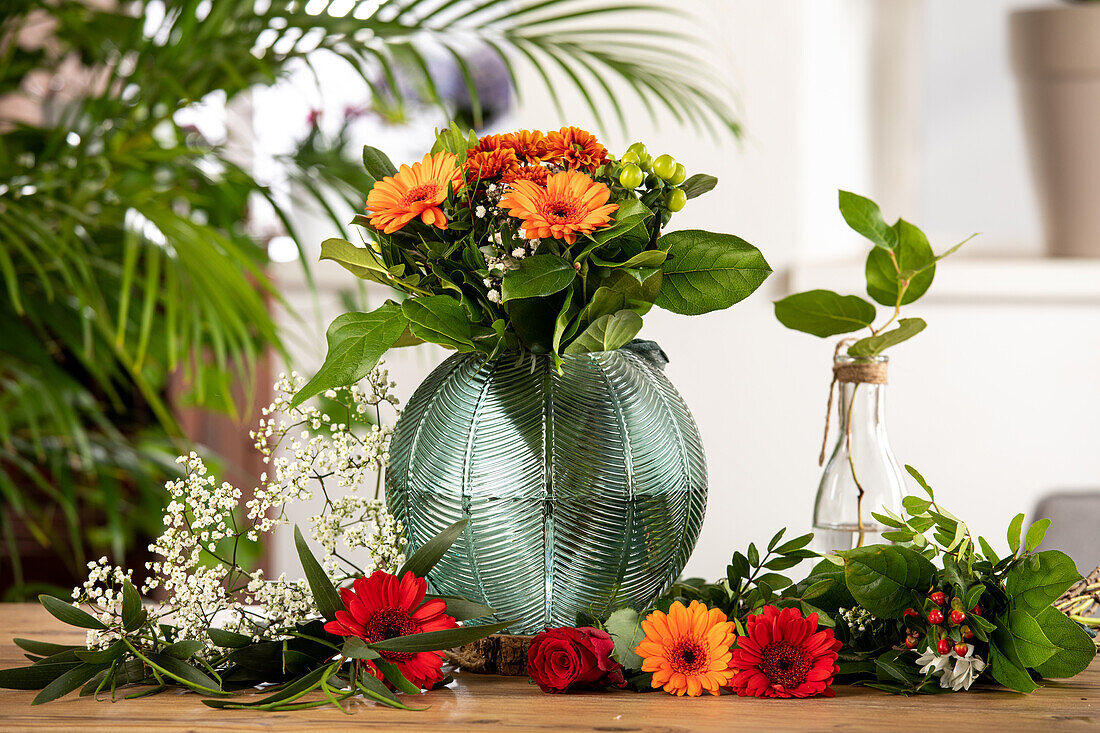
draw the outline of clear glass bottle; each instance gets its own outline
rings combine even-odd
[[[844,550],[881,541],[881,532],[887,529],[871,516],[872,511],[882,513],[883,507],[900,514],[904,485],[903,475],[891,448],[885,426],[885,372],[888,356],[857,359],[846,354],[837,354],[834,368],[839,390],[839,434],[819,484],[814,511],[815,548],[821,552]]]

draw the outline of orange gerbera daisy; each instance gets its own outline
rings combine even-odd
[[[564,127],[556,132],[550,132],[546,139],[546,158],[553,161],[569,169],[584,169],[592,172],[602,164],[608,162],[608,154],[606,148],[590,133],[575,127]]]
[[[640,623],[646,636],[634,651],[643,658],[642,670],[653,673],[652,686],[677,695],[700,696],[704,689],[714,695],[720,695],[720,688],[727,685],[736,671],[728,668],[732,657],[731,648],[734,642],[733,624],[719,609],[711,609],[695,600],[686,608],[678,601],[671,606],[667,615],[656,610]]]
[[[476,149],[467,150],[467,157],[464,166],[467,181],[472,183],[498,177],[503,173],[518,166],[514,151],[507,148],[498,148],[488,151],[480,151]]]
[[[433,155],[425,155],[422,161],[411,166],[403,165],[393,177],[387,176],[375,183],[368,195],[366,209],[370,216],[370,224],[388,234],[399,230],[412,220],[418,217],[426,224],[447,230],[447,220],[440,206],[447,198],[449,183],[456,190],[462,186],[462,178],[456,163],[457,156],[444,150]]]
[[[501,136],[500,146],[515,150],[516,158],[529,164],[538,164],[546,155],[546,143],[544,135],[541,131],[521,130]]]
[[[525,236],[530,239],[548,237],[563,239],[571,246],[576,240],[578,232],[587,234],[609,222],[613,212],[618,209],[618,204],[607,204],[611,192],[605,184],[596,182],[579,171],[565,171],[549,176],[545,189],[528,180],[517,180],[510,184],[510,190],[501,200],[499,206],[509,211],[512,216],[523,220],[522,226],[526,231]]]
[[[527,165],[512,169],[505,172],[502,177],[502,181],[506,183],[511,183],[518,180],[527,180],[539,186],[545,186],[549,177],[549,173],[548,169],[540,165]]]

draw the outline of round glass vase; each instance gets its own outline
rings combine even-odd
[[[394,428],[386,484],[387,505],[406,530],[410,552],[463,516],[471,519],[464,533],[428,576],[434,593],[460,595],[492,607],[497,614],[471,623],[519,619],[509,633],[536,633],[549,626],[575,625],[578,612],[599,616],[624,606],[647,606],[678,576],[694,547],[703,520],[707,489],[705,458],[697,427],[682,398],[663,373],[664,354],[654,343],[635,343],[616,351],[566,355],[560,375],[549,355],[504,356],[490,361],[478,354],[454,354],[417,388]]]
[[[891,448],[885,425],[885,404],[887,356],[858,358],[839,353],[834,360],[834,375],[839,386],[839,435],[819,483],[814,511],[815,548],[821,552],[844,550],[881,541],[881,533],[888,529],[872,517],[872,512],[882,513],[884,508],[900,515],[904,490],[903,474]]]

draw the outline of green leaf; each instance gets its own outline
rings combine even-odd
[[[999,683],[1004,686],[1022,693],[1029,693],[1039,688],[1026,670],[1007,656],[994,642],[990,644],[988,663],[990,675]]]
[[[805,547],[814,539],[814,533],[808,533],[790,540],[776,548],[775,552],[781,555],[785,555]]]
[[[667,253],[661,250],[645,250],[624,261],[620,262],[605,260],[594,254],[591,258],[592,263],[600,266],[612,268],[656,268],[661,266],[666,260],[668,256]]]
[[[1037,667],[1052,657],[1057,650],[1046,636],[1037,620],[1029,613],[1021,609],[1013,609],[997,618],[997,629],[993,632],[993,637],[998,647],[1015,662],[1024,667]]]
[[[189,639],[176,642],[167,646],[161,650],[163,654],[183,660],[188,659],[204,648],[205,644],[202,641],[193,639]]]
[[[671,257],[662,264],[663,277],[656,304],[664,309],[684,315],[697,315],[729,307],[751,295],[773,271],[757,248],[733,235],[712,233],[699,230],[683,230],[666,234],[659,238],[658,247],[667,251]]]
[[[217,691],[221,689],[219,683],[200,670],[184,661],[168,655],[149,652],[144,655],[148,661],[161,671],[166,672],[203,691]]]
[[[548,296],[561,291],[570,285],[577,276],[577,271],[569,260],[556,255],[546,254],[539,254],[519,260],[518,267],[507,271],[502,280],[502,298],[503,302],[519,299]]]
[[[124,630],[129,631],[133,631],[137,629],[144,620],[144,616],[140,597],[137,591],[128,578],[124,579],[122,591],[123,595],[123,601],[121,614]]]
[[[875,306],[856,295],[842,296],[832,291],[819,289],[791,295],[774,303],[775,316],[786,327],[824,338],[839,334],[853,332],[870,326],[876,316]]]
[[[428,594],[424,600],[443,599],[447,603],[446,613],[458,621],[463,621],[481,618],[495,614],[495,610],[487,606],[470,600],[462,596],[444,596]]]
[[[641,622],[642,618],[638,612],[630,608],[624,608],[613,612],[604,624],[604,628],[614,641],[614,654],[619,663],[629,670],[636,670],[642,667],[642,659],[634,650],[646,635],[641,628]]]
[[[294,537],[296,549],[316,605],[322,616],[328,620],[335,620],[335,611],[344,609],[343,603],[327,574],[311,552],[299,528],[295,526]]]
[[[119,640],[104,649],[81,649],[74,652],[75,656],[83,662],[100,665],[109,663],[121,657],[126,650],[126,647],[123,641]]]
[[[362,156],[364,168],[371,177],[376,182],[387,176],[391,176],[395,175],[397,171],[393,164],[385,153],[378,149],[368,145],[364,145]]]
[[[871,545],[837,553],[844,560],[846,585],[856,600],[874,615],[883,618],[896,618],[910,605],[912,592],[924,593],[931,584],[936,570],[931,562],[922,555],[906,547],[881,545]]]
[[[356,637],[348,637],[345,641],[340,652],[342,656],[352,659],[374,660],[380,658],[380,654],[372,649],[362,640]]]
[[[82,650],[86,648],[84,645],[65,645],[22,638],[13,638],[12,642],[22,649],[37,656],[48,657],[58,654],[71,651]]]
[[[369,313],[353,312],[343,314],[334,319],[327,330],[328,353],[323,364],[317,372],[294,396],[290,404],[291,408],[297,407],[310,397],[330,389],[354,384],[369,374],[381,358],[404,334],[409,323],[401,306],[388,300],[384,305]]]
[[[897,247],[892,251],[878,247],[873,248],[867,258],[865,270],[868,294],[878,303],[892,307],[897,304],[902,281],[909,280],[900,304],[904,305],[914,302],[926,292],[934,279],[936,258],[923,232],[913,225],[900,219],[894,226],[898,239]],[[896,267],[890,254],[898,261]]]
[[[905,469],[917,482],[933,501],[935,499],[933,490],[917,469],[910,465],[906,464]]]
[[[323,678],[332,673],[332,665],[319,667],[281,687],[275,692],[258,700],[240,703],[239,698],[202,700],[202,702],[210,707],[222,709],[227,708],[241,709],[256,708],[272,709],[269,706],[286,701],[291,701],[300,697],[317,688]]]
[[[426,542],[421,546],[409,557],[398,571],[397,576],[400,578],[410,571],[417,577],[426,577],[429,572],[443,557],[447,551],[462,534],[469,522],[468,517],[454,523]]]
[[[1005,592],[1013,605],[1036,615],[1058,598],[1081,577],[1073,560],[1063,552],[1055,550],[1047,550],[1031,556],[1037,563],[1037,567],[1033,569],[1029,564],[1022,563],[1013,566],[1005,575]]]
[[[420,694],[421,688],[409,681],[395,664],[380,657],[372,662],[382,673],[387,682],[397,689],[407,694]]]
[[[413,653],[449,649],[467,644],[489,636],[503,630],[516,623],[516,619],[487,625],[469,626],[414,634],[392,638],[370,644],[370,648],[376,651],[384,651]]]
[[[69,670],[81,665],[81,663],[76,661],[49,663],[41,663],[21,667],[4,669],[0,670],[0,688],[27,690],[37,690],[42,689]]]
[[[857,357],[867,357],[879,355],[886,349],[908,340],[925,329],[927,323],[921,318],[905,318],[899,320],[897,327],[884,333],[862,339],[848,348],[848,354]]]
[[[216,646],[224,648],[240,648],[248,646],[252,643],[252,639],[248,636],[222,629],[216,628],[209,628],[206,633],[211,640]]]
[[[107,628],[103,623],[86,612],[54,596],[43,594],[38,596],[40,602],[51,615],[69,625],[88,629],[103,630]]]
[[[928,510],[932,503],[930,500],[914,496],[904,496],[902,502],[904,507],[911,515],[918,515],[923,513]]]
[[[85,663],[72,668],[66,671],[51,682],[35,697],[31,704],[37,705],[49,702],[70,693],[83,685],[103,669],[105,665],[89,664]]]
[[[1007,540],[1012,554],[1014,555],[1018,552],[1021,542],[1021,534],[1025,513],[1019,513],[1010,522],[1007,532]]]
[[[609,351],[613,351],[630,342],[642,328],[643,320],[635,311],[624,309],[610,315],[601,316],[594,321],[565,348],[565,354],[576,354]]]
[[[330,238],[322,242],[320,260],[330,260],[336,262],[358,278],[369,280],[390,286],[395,284],[394,278],[389,271],[374,252],[368,248],[357,246],[345,240],[336,238]]]
[[[463,352],[475,350],[471,337],[471,325],[467,314],[460,303],[452,297],[445,295],[410,298],[402,302],[401,307],[413,334],[425,341],[445,346]]]
[[[1025,550],[1029,553],[1034,551],[1041,543],[1052,521],[1045,518],[1037,521],[1032,524],[1027,531],[1025,542]]]
[[[688,178],[679,186],[685,193],[689,200],[699,196],[710,191],[717,185],[718,181],[716,177],[705,174],[694,174]]]
[[[1064,678],[1073,677],[1088,668],[1097,652],[1096,647],[1088,633],[1078,624],[1053,607],[1047,606],[1036,618],[1044,633],[1056,650],[1050,658],[1035,668],[1042,676],[1052,678]]]
[[[851,228],[869,240],[877,247],[887,250],[894,250],[898,243],[897,233],[885,221],[878,205],[869,199],[851,192],[840,190],[839,195],[839,207],[843,217]]]
[[[630,198],[619,202],[619,206],[614,215],[614,219],[610,226],[603,228],[581,240],[584,244],[583,248],[576,254],[575,261],[580,262],[597,248],[606,243],[621,237],[627,238],[640,228],[645,234],[645,241],[648,242],[648,232],[643,223],[653,216],[653,211],[636,199]]]

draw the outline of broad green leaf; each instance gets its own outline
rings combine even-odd
[[[144,619],[142,612],[142,605],[140,597],[136,589],[128,578],[123,581],[123,602],[121,612],[121,617],[125,631],[134,631],[140,626]]]
[[[642,659],[634,650],[644,638],[645,634],[640,625],[642,619],[636,610],[629,608],[625,608],[613,612],[604,625],[605,631],[611,636],[614,643],[614,654],[619,663],[629,670],[641,669]]]
[[[665,262],[668,257],[667,253],[661,250],[645,250],[624,261],[620,262],[605,260],[594,254],[591,258],[592,263],[600,266],[612,268],[658,268]]]
[[[774,303],[775,316],[786,327],[824,338],[839,334],[853,332],[870,326],[876,315],[875,306],[855,295],[843,296],[831,291],[819,289],[791,295]]]
[[[1090,664],[1098,651],[1089,634],[1078,624],[1052,606],[1048,606],[1036,617],[1045,635],[1056,650],[1050,658],[1035,668],[1043,677],[1056,678],[1072,677],[1084,671]]]
[[[469,523],[469,519],[463,519],[454,523],[430,539],[421,546],[409,557],[398,571],[398,577],[403,577],[408,572],[412,572],[415,577],[426,577],[429,572],[443,557],[447,551],[462,534]]]
[[[105,665],[91,664],[85,663],[67,670],[43,688],[30,704],[37,705],[49,702],[68,694],[83,685],[103,669]]]
[[[908,280],[908,285],[900,302],[901,306],[914,302],[928,290],[934,279],[936,258],[923,232],[908,222],[900,219],[893,227],[897,234],[897,245],[892,251],[878,247],[873,248],[867,258],[865,271],[868,294],[878,303],[892,307],[897,304],[902,280]],[[896,267],[893,258],[897,260]]]
[[[579,263],[587,256],[601,245],[628,234],[632,235],[645,222],[653,216],[653,211],[636,199],[630,198],[619,202],[619,207],[614,214],[613,221],[610,226],[601,229],[579,240],[584,245],[575,256],[574,260]],[[648,231],[642,226],[643,231],[648,235]]]
[[[1037,620],[1029,613],[1021,609],[1013,609],[997,618],[997,629],[993,632],[993,637],[999,649],[1015,662],[1024,667],[1037,667],[1052,657],[1057,649],[1046,636]]]
[[[842,189],[839,193],[839,207],[843,217],[851,228],[872,242],[877,247],[892,251],[898,244],[898,234],[885,221],[878,205],[869,199]]]
[[[894,618],[900,616],[903,610],[911,604],[911,593],[915,591],[924,594],[933,581],[935,569],[931,562],[921,554],[903,546],[871,545],[837,553],[844,560],[846,585],[857,601],[874,615],[883,618]]]
[[[474,350],[471,333],[471,326],[467,313],[458,301],[446,294],[407,299],[401,303],[402,310],[414,335],[424,340],[464,352]]]
[[[1029,563],[1022,563],[1014,566],[1005,574],[1005,591],[1011,603],[1015,606],[1036,615],[1058,598],[1081,577],[1073,560],[1063,552],[1054,549],[1037,553],[1032,557],[1038,566],[1033,569]]]
[[[1021,542],[1021,534],[1025,513],[1019,513],[1010,522],[1007,532],[1007,539],[1011,553],[1016,554],[1020,548]]]
[[[447,603],[446,613],[457,621],[463,621],[481,618],[495,614],[494,609],[482,604],[470,600],[462,596],[443,596],[428,594],[424,600],[443,599]]]
[[[376,182],[387,176],[393,176],[397,171],[393,164],[385,153],[378,149],[368,145],[364,145],[362,157],[364,168],[371,178]]]
[[[915,496],[904,496],[902,502],[905,509],[912,515],[918,515],[923,513],[928,510],[932,503],[930,500]]]
[[[862,339],[848,348],[848,354],[857,357],[867,357],[879,355],[886,349],[908,340],[925,329],[927,323],[921,318],[905,318],[899,320],[897,327],[884,333]]]
[[[43,594],[38,596],[40,602],[50,614],[68,625],[91,629],[102,630],[107,628],[103,623],[86,612],[54,596]]]
[[[251,637],[241,634],[218,628],[208,628],[206,634],[216,646],[224,648],[241,648],[247,646],[252,643]]]
[[[512,300],[546,296],[559,292],[569,286],[577,276],[577,271],[570,261],[556,255],[546,254],[538,254],[519,260],[518,267],[507,271],[502,280],[502,301],[507,302]]]
[[[343,644],[341,651],[341,655],[347,658],[354,659],[373,660],[380,657],[379,653],[370,648],[363,640],[356,637],[348,637]]]
[[[331,621],[335,619],[335,611],[345,609],[338,593],[324,569],[311,552],[299,528],[295,526],[294,537],[296,549],[317,608],[324,618]]]
[[[333,237],[322,242],[320,260],[330,260],[336,262],[357,277],[381,283],[390,286],[394,286],[394,278],[374,252],[367,248],[357,246],[344,240]]]
[[[388,300],[384,305],[369,313],[353,312],[342,314],[332,321],[326,333],[328,351],[325,361],[317,372],[295,395],[289,405],[293,409],[311,397],[329,389],[351,385],[366,377],[385,353],[403,336],[409,323],[401,306]]]
[[[688,178],[679,186],[685,193],[689,200],[710,191],[717,185],[718,179],[713,176],[705,174],[694,174]]]
[[[1051,520],[1045,518],[1037,521],[1032,524],[1027,531],[1025,541],[1025,550],[1030,553],[1038,548],[1045,536],[1047,530],[1051,524]]]
[[[565,348],[565,354],[577,354],[616,350],[631,341],[641,329],[643,324],[642,318],[634,310],[621,310],[613,314],[601,316],[594,321]]]
[[[751,295],[773,271],[759,250],[739,237],[696,230],[683,230],[663,235],[658,241],[658,247],[666,250],[670,257],[662,265],[663,277],[656,304],[667,310],[684,315],[697,315],[729,307]]]
[[[376,651],[405,652],[411,653],[449,649],[476,641],[503,630],[516,623],[516,619],[487,625],[469,626],[414,634],[392,638],[370,644],[370,648]]]
[[[990,644],[988,663],[990,675],[999,683],[1004,686],[1022,693],[1029,693],[1039,688],[1026,670],[1007,656],[994,642]]]

